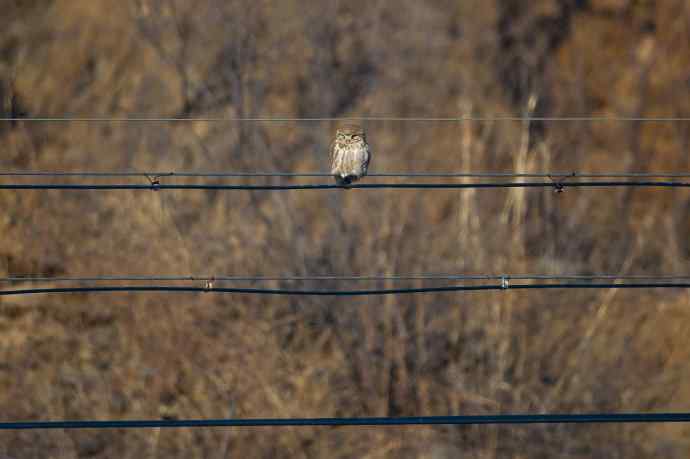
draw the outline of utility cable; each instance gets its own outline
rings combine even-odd
[[[445,416],[387,417],[318,418],[283,418],[263,419],[259,418],[241,419],[178,419],[122,420],[99,421],[94,420],[52,421],[26,421],[0,422],[0,430],[59,429],[124,429],[169,428],[242,427],[279,427],[292,426],[296,427],[313,426],[374,426],[437,425],[557,424],[631,423],[667,423],[690,422],[690,413],[604,413],[582,414],[512,414],[490,415]]]

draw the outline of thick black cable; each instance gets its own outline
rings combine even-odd
[[[543,274],[470,274],[430,273],[413,273],[407,274],[373,275],[310,275],[260,276],[239,275],[235,276],[219,275],[153,276],[140,275],[136,276],[99,276],[65,277],[37,276],[28,275],[22,276],[0,277],[0,282],[92,282],[115,281],[178,281],[196,282],[201,281],[220,282],[251,281],[255,282],[268,281],[320,281],[324,280],[343,281],[376,281],[393,280],[397,281],[418,280],[518,280],[633,280],[659,281],[666,280],[690,280],[690,275],[626,275],[604,274],[578,275],[565,274],[559,275]]]
[[[115,429],[228,427],[343,426],[394,426],[417,425],[480,425],[517,424],[569,424],[610,423],[667,423],[690,422],[690,413],[595,413],[591,414],[523,414],[444,416],[392,417],[317,418],[229,419],[173,419],[139,420],[111,420],[107,421],[85,420],[63,421],[28,421],[0,422],[0,430],[59,429]]]
[[[444,292],[466,290],[493,290],[496,286],[463,286],[401,289],[351,290],[301,290],[279,289],[235,288],[213,287],[169,286],[104,286],[24,289],[4,290],[0,291],[0,296],[59,293],[92,293],[115,292],[193,292],[271,295],[329,296],[356,296],[425,293]]]
[[[182,171],[178,172],[136,171],[119,171],[107,172],[85,171],[0,171],[0,176],[14,177],[18,176],[29,177],[98,177],[102,178],[119,177],[155,177],[159,178],[172,177],[220,178],[255,177],[332,177],[332,172],[308,172],[304,173],[272,171],[222,172],[200,172]],[[367,174],[370,177],[425,177],[448,178],[554,178],[562,179],[603,178],[690,178],[690,173],[653,173],[649,172],[593,173],[559,172],[522,173],[502,172],[372,172]]]
[[[14,296],[36,294],[130,292],[192,292],[268,295],[303,296],[368,296],[410,294],[473,291],[545,289],[643,289],[666,288],[690,288],[690,282],[656,283],[588,283],[512,284],[507,278],[499,284],[471,285],[415,288],[347,290],[282,289],[236,288],[215,287],[171,286],[150,285],[142,286],[97,286],[0,290],[0,296]]]
[[[249,190],[266,190],[271,191],[294,190],[347,189],[472,189],[495,188],[553,188],[560,191],[566,188],[602,188],[623,187],[690,188],[690,182],[666,181],[581,181],[579,182],[531,182],[457,183],[416,183],[386,184],[378,183],[354,184],[346,187],[337,185],[327,184],[266,185],[191,184],[161,184],[157,183],[147,184],[0,184],[0,190],[106,190]]]

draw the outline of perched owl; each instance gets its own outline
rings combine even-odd
[[[337,130],[336,136],[330,146],[331,162],[332,165],[331,172],[335,179],[337,185],[342,186],[346,186],[366,175],[371,156],[370,148],[366,141],[366,137],[362,127],[355,125],[345,125]]]

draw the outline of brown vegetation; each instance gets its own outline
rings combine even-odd
[[[686,410],[690,402],[688,333],[690,325],[688,293],[668,290],[638,292],[573,290],[343,299],[282,298],[212,295],[73,295],[2,299],[0,305],[0,419],[89,419],[442,415],[448,414]],[[685,0],[493,0],[375,1],[164,0],[0,0],[0,110],[3,116],[337,116],[360,115],[439,116],[500,114],[658,116],[690,116],[690,4]],[[0,192],[0,275],[319,274],[441,272],[486,273],[689,273],[690,194],[685,190],[449,191],[355,191],[343,192]],[[228,429],[140,431],[0,432],[0,457],[263,457],[688,457],[688,426],[611,425],[448,428]],[[327,170],[327,148],[335,123],[139,122],[6,122],[0,124],[1,168],[13,170]],[[688,171],[689,122],[374,122],[365,125],[374,150],[373,171]],[[355,287],[325,282],[303,287]]]

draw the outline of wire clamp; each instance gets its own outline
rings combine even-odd
[[[509,278],[506,276],[501,276],[501,289],[509,289],[510,287],[509,282]]]
[[[152,191],[158,191],[160,186],[160,175],[154,175],[152,176],[148,174],[144,174],[147,179],[149,180],[151,187]]]
[[[573,172],[569,174],[557,177],[555,180],[553,176],[549,175],[549,179],[553,182],[554,188],[555,193],[562,193],[564,190],[566,185],[565,181],[569,178],[578,176],[576,172]]]
[[[207,292],[213,290],[215,278],[213,277],[206,279],[204,286],[204,292]]]

